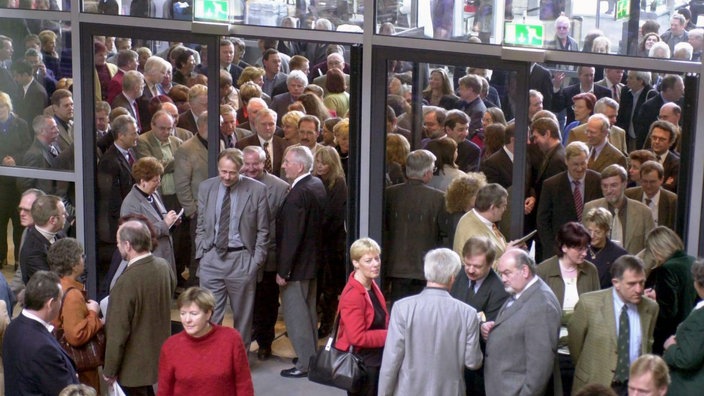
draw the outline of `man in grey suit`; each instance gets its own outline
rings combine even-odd
[[[260,360],[267,360],[271,355],[271,347],[275,334],[274,327],[277,322],[279,290],[276,280],[276,259],[275,228],[276,216],[288,192],[289,184],[277,177],[265,172],[265,163],[266,155],[262,147],[256,146],[248,146],[243,149],[244,163],[242,169],[243,174],[264,184],[267,189],[267,197],[270,210],[270,241],[267,258],[258,278],[254,303],[253,336],[259,347],[257,355]]]
[[[665,226],[674,230],[677,208],[677,195],[670,191],[666,190],[662,187],[664,180],[664,169],[662,165],[656,161],[646,161],[641,166],[640,171],[640,186],[636,187],[628,188],[625,193],[626,197],[641,202],[649,208],[652,214],[655,226]]]
[[[269,211],[266,187],[261,183],[240,174],[243,163],[242,151],[235,149],[226,149],[221,152],[218,158],[218,168],[219,176],[205,180],[199,185],[198,202],[198,217],[195,244],[196,251],[195,258],[200,260],[199,276],[200,286],[213,292],[216,300],[216,305],[213,315],[213,322],[222,324],[226,301],[229,296],[234,326],[242,335],[245,345],[249,345],[251,338],[252,310],[254,302],[257,272],[266,260],[269,238]]]
[[[541,395],[550,390],[548,385],[552,374],[554,379],[552,387],[556,394],[562,394],[559,371],[557,363],[557,345],[561,319],[561,309],[560,304],[552,291],[535,273],[536,264],[525,251],[516,248],[507,250],[499,259],[498,272],[501,277],[505,289],[511,296],[501,308],[495,321],[488,321],[481,325],[482,337],[487,340],[485,359],[485,387],[487,395]]]
[[[494,321],[500,309],[508,297],[500,278],[491,268],[496,258],[497,249],[492,241],[486,237],[477,236],[468,238],[462,249],[462,258],[464,269],[459,271],[451,291],[453,297],[466,303],[477,310],[480,321]],[[465,379],[468,395],[485,395],[483,368],[476,370],[465,369]],[[481,342],[481,346],[483,352],[486,344]]]
[[[424,271],[427,281],[426,288],[419,294],[397,301],[392,309],[379,378],[379,395],[449,395],[458,396],[466,394],[463,372],[464,368],[477,369],[481,367],[483,359],[479,344],[479,320],[475,309],[452,297],[449,292],[461,267],[459,256],[450,249],[440,248],[428,252],[424,258]]]

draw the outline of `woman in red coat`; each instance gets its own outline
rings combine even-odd
[[[376,395],[383,348],[386,337],[389,318],[384,297],[374,280],[380,276],[380,247],[373,239],[363,238],[354,242],[350,249],[350,257],[355,268],[342,292],[339,302],[339,323],[338,338],[335,345],[339,350],[348,350],[350,346],[354,347],[354,351],[362,358],[367,367],[368,375],[365,385],[357,395]]]

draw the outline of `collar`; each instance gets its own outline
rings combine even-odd
[[[589,89],[590,90],[582,90],[582,87],[580,83],[580,92],[583,93],[593,93],[594,91],[594,84],[591,85]]]
[[[294,188],[297,183],[302,179],[311,174],[309,173],[311,172],[307,172],[299,176],[295,179],[291,185],[291,188]]]
[[[35,225],[35,229],[44,237],[49,241],[53,239],[57,233],[58,232],[52,232],[47,229],[44,228],[37,225]]]
[[[514,154],[508,149],[506,145],[505,145],[502,147],[506,154],[507,154],[511,161],[512,163],[514,160]]]
[[[129,261],[127,265],[128,267],[135,263],[135,262],[151,255],[151,253],[145,253],[147,254],[140,255],[135,257],[130,260]]]
[[[262,148],[264,148],[264,143],[268,142],[270,146],[273,146],[273,136],[271,139],[267,140],[263,139],[258,133],[257,136],[257,137],[259,141]]]
[[[534,284],[538,281],[538,277],[537,275],[533,275],[533,277],[526,285],[521,292],[519,292],[514,295],[514,299],[517,300],[518,300],[523,293]]]
[[[612,289],[612,293],[614,304],[614,306],[616,309],[617,316],[620,312],[624,304],[628,306],[628,309],[634,310],[634,312],[637,312],[637,306],[631,303],[627,303],[623,301],[616,291],[616,290],[613,286]]]
[[[47,322],[46,322],[38,316],[24,308],[21,312],[22,315],[31,320],[39,322],[43,326],[44,326],[50,334],[54,330],[54,326]]]
[[[568,179],[570,183],[570,186],[572,186],[574,181],[579,181],[580,183],[580,187],[583,186],[586,178],[586,172],[585,175],[580,179],[575,179],[567,172]]]
[[[651,200],[653,204],[657,207],[657,206],[659,202],[659,198],[661,194],[660,194],[662,187],[654,194],[654,196],[649,198],[645,192],[643,192],[643,202],[642,200],[643,204],[646,198]]]
[[[484,224],[491,230],[493,230],[494,223],[493,223],[481,215],[476,209],[472,209],[473,212],[480,221]]]
[[[704,300],[703,300],[698,303],[697,304],[694,308],[694,310],[697,310],[703,307],[704,307]]]
[[[208,147],[208,141],[204,139],[197,133],[196,132],[196,136],[198,140],[207,150]]]

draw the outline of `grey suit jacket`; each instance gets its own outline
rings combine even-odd
[[[179,203],[183,208],[186,216],[191,217],[197,212],[197,204],[198,190],[200,183],[208,178],[207,151],[206,147],[200,141],[196,135],[182,144],[176,151],[174,155],[174,181],[176,188],[176,193]]]
[[[613,288],[582,294],[568,325],[569,336],[568,340],[570,352],[575,365],[575,374],[572,392],[575,393],[585,385],[591,383],[600,383],[609,387],[612,382],[617,363],[617,338],[615,318],[613,303]],[[656,320],[659,309],[657,303],[644,296],[638,308],[640,318],[642,339],[641,346],[641,354],[650,352],[653,344],[653,333]]]
[[[520,297],[509,306],[506,305],[513,300],[509,298],[500,311],[487,340],[484,370],[486,395],[544,395],[548,383],[557,366],[557,347],[561,316],[560,304],[552,291],[539,277],[536,282],[524,290]],[[559,374],[554,380],[559,383]]]
[[[392,310],[382,361],[379,380],[379,395],[433,395],[456,396],[465,395],[464,368],[477,369],[482,366],[482,355],[479,344],[479,322],[474,308],[452,297],[447,290],[435,288],[426,288],[420,294],[402,299],[395,303]]]
[[[256,180],[240,175],[239,180],[234,186],[233,192],[236,196],[236,210],[240,218],[240,222],[237,226],[239,231],[240,238],[244,246],[253,258],[253,262],[258,268],[265,264],[270,237],[269,232],[269,210],[266,186]],[[218,190],[221,183],[219,177],[213,177],[202,182],[199,187],[198,198],[198,217],[195,241],[195,258],[199,259],[208,251],[214,247],[216,238],[216,206]]]
[[[270,241],[267,258],[263,271],[275,272],[277,267],[276,252],[276,217],[280,209],[289,190],[289,184],[277,177],[265,172],[258,181],[264,184],[267,189],[267,198],[270,211],[269,213],[270,225]]]
[[[604,169],[610,165],[615,164],[621,165],[624,169],[628,169],[626,156],[615,147],[611,144],[607,142],[597,158],[595,160],[588,168],[591,169],[599,173],[601,173]]]
[[[660,195],[658,203],[658,226],[665,226],[674,230],[676,218],[677,204],[677,196],[676,194],[661,187],[660,190]],[[633,187],[626,190],[625,195],[629,198],[645,204],[642,187]]]
[[[635,200],[627,198],[627,220],[624,229],[624,240],[621,246],[631,254],[635,255],[645,248],[645,239],[648,232],[654,228],[654,223],[649,208],[643,204]],[[585,203],[584,213],[588,213],[592,209],[596,207],[601,207],[609,209],[605,197]]]
[[[157,197],[156,201],[160,209],[160,213],[157,212],[152,205],[142,193],[135,184],[124,199],[121,206],[120,216],[136,213],[145,215],[151,222],[156,234],[158,245],[152,252],[155,256],[165,259],[171,266],[175,275],[175,259],[172,239],[169,231],[170,229],[163,218],[167,212],[162,200],[157,191],[153,195]]]
[[[57,146],[61,152],[70,149],[71,145],[72,145],[74,140],[72,136],[73,134],[73,122],[69,123],[69,127],[67,128],[64,127],[60,121],[56,121],[59,131],[59,135],[56,140]]]

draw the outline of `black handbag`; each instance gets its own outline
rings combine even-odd
[[[339,388],[347,391],[353,393],[359,392],[367,377],[367,372],[366,367],[361,358],[353,353],[353,348],[351,345],[349,351],[342,351],[335,348],[334,343],[337,338],[339,323],[339,313],[335,319],[333,326],[333,331],[326,343],[310,360],[308,377],[310,381]]]

